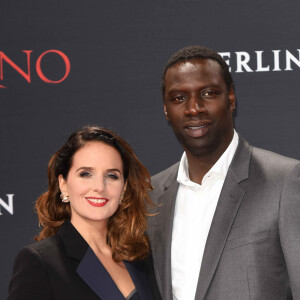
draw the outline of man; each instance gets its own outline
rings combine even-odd
[[[233,128],[233,114],[236,103],[232,79],[226,63],[215,51],[202,47],[186,47],[173,55],[169,60],[163,73],[162,88],[165,115],[184,151],[181,161],[153,177],[152,181],[154,189],[151,193],[152,200],[158,204],[155,209],[156,215],[150,218],[148,232],[152,248],[155,272],[163,300],[217,299],[232,300],[264,299],[268,300],[285,299],[300,299],[300,163],[296,160],[250,146]]]

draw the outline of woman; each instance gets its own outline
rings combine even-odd
[[[145,235],[146,223],[146,202],[151,203],[147,192],[151,187],[149,173],[135,155],[128,143],[111,131],[97,126],[85,127],[73,133],[65,144],[50,160],[48,168],[48,191],[38,198],[36,208],[42,229],[37,238],[38,242],[24,248],[19,253],[15,261],[12,277],[9,288],[9,300],[25,300],[80,299],[89,300],[98,299],[107,300],[128,299],[132,300],[143,299],[151,300],[160,298],[149,259],[149,243]]]

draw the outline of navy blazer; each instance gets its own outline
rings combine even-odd
[[[125,299],[112,279],[109,274],[98,259],[90,247],[70,222],[66,221],[61,227],[57,234],[53,236],[23,248],[18,254],[14,264],[13,273],[9,288],[9,293],[8,300],[66,300],[70,299],[99,300],[123,300]],[[156,284],[153,272],[151,257],[146,260],[137,262],[124,262],[127,269],[132,279],[136,289],[141,299],[146,300],[152,300],[161,299]]]

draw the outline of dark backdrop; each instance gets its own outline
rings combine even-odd
[[[130,142],[139,157],[153,174],[179,160],[182,151],[164,117],[160,92],[160,77],[163,66],[172,53],[187,45],[205,45],[223,53],[230,52],[230,64],[235,82],[238,102],[238,111],[235,121],[237,131],[253,144],[295,158],[300,159],[299,112],[300,53],[299,30],[300,1],[268,1],[195,1],[191,0],[155,1],[84,1],[2,0],[0,6],[0,97],[0,229],[1,236],[0,265],[0,298],[5,300],[14,257],[21,246],[31,243],[38,229],[37,218],[33,210],[34,201],[47,188],[46,171],[49,158],[62,144],[71,132],[86,124],[99,124],[113,129]],[[70,73],[66,75],[66,62],[57,51],[61,51],[67,58],[71,65]],[[244,60],[248,55],[250,60],[242,69],[237,58]]]

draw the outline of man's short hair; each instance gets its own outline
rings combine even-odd
[[[174,65],[181,62],[185,62],[196,59],[210,59],[214,60],[221,66],[223,78],[227,87],[228,91],[233,87],[234,89],[234,84],[227,64],[222,57],[215,51],[211,49],[201,46],[190,46],[183,48],[172,55],[165,66],[162,74],[162,78],[161,89],[163,99],[164,99],[165,89],[165,76],[168,69]]]

